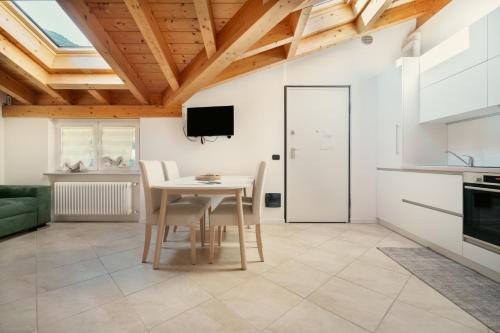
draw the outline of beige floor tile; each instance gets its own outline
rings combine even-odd
[[[340,235],[337,239],[340,240],[345,241],[364,246],[374,246],[380,242],[385,236],[379,235],[375,235],[371,233],[366,233],[359,230],[351,230]]]
[[[155,326],[211,298],[212,297],[191,280],[183,275],[168,280],[130,295],[127,298],[148,328]]]
[[[281,286],[303,297],[306,297],[317,288],[326,282],[330,277],[330,275],[314,268],[303,264],[293,259],[271,269],[263,274],[263,276]]]
[[[22,276],[7,279],[0,282],[0,304],[4,304],[12,302],[18,300],[22,299],[35,297],[36,292],[36,288],[35,284],[36,278],[35,274],[30,274]]]
[[[60,288],[79,282],[100,276],[107,273],[104,267],[99,260],[96,258],[91,260],[81,261],[73,264],[61,266],[56,268],[39,271],[37,275],[37,279],[38,293],[42,293],[48,291]]]
[[[313,228],[309,228],[309,229],[297,231],[290,234],[287,238],[293,240],[301,242],[309,246],[314,246],[312,247],[318,246],[327,241],[335,238],[340,236],[343,233],[334,231],[327,232],[319,230],[314,230]]]
[[[36,299],[33,297],[15,301],[13,302],[0,305],[0,332],[19,333],[33,331],[36,327]]]
[[[34,256],[32,257],[15,261],[6,264],[0,265],[0,281],[9,279],[18,278],[22,276],[36,273],[36,259]]]
[[[101,257],[115,253],[124,251],[129,250],[143,246],[144,242],[143,236],[139,235],[136,236],[114,240],[101,242],[97,243],[92,246],[96,254]]]
[[[136,266],[115,272],[111,274],[114,281],[123,293],[125,296],[169,279],[179,274],[178,272],[165,270],[153,270],[151,264],[141,264]]]
[[[352,223],[351,226],[351,230],[358,231],[372,235],[385,237],[390,235],[394,233],[389,229],[379,224],[375,223]]]
[[[49,325],[40,326],[38,333],[64,333],[68,332],[77,333],[141,333],[145,332],[145,328],[139,317],[132,307],[128,304],[126,300],[122,299],[117,301],[103,305]]]
[[[64,245],[45,247],[37,250],[37,264],[39,268],[44,270],[58,267],[96,258],[96,255],[92,247],[86,244],[64,242]]]
[[[432,313],[459,323],[469,327],[488,332],[488,328],[476,319],[454,304],[449,300],[432,288],[414,276],[412,276],[398,298],[399,301],[406,303],[425,310]]]
[[[0,266],[12,264],[26,259],[33,258],[36,256],[36,250],[35,243],[30,242],[25,246],[20,244],[24,242],[19,242],[14,245],[10,245],[10,241],[15,241],[18,239],[7,239],[0,243]]]
[[[106,269],[109,273],[128,268],[141,264],[142,260],[142,254],[143,248],[139,247],[134,249],[116,253],[100,257],[101,262],[102,262]]]
[[[295,305],[300,302],[301,298],[289,291],[261,277],[257,277],[246,282],[239,286],[232,289],[217,298],[224,302],[227,306],[249,322],[258,329],[262,330]]]
[[[343,257],[347,259],[354,259],[360,256],[369,250],[370,246],[366,245],[361,245],[350,242],[343,240],[336,239],[323,243],[318,249],[324,250],[334,255],[338,255]]]
[[[38,295],[38,319],[39,325],[46,325],[90,309],[99,305],[114,301],[123,297],[123,296],[112,280],[107,274],[93,279],[88,280],[62,288],[44,293]]]
[[[400,235],[395,233],[392,234],[386,237],[377,244],[377,247],[407,247],[412,248],[417,247],[421,247],[418,243],[411,241],[411,240]]]
[[[357,261],[360,261],[364,263],[368,263],[382,268],[404,274],[410,275],[410,272],[408,271],[396,262],[382,252],[377,248],[372,248],[369,250],[358,258],[357,257]]]
[[[309,296],[308,299],[320,306],[333,312],[341,317],[367,329],[373,331],[382,319],[385,313],[392,303],[393,299],[352,283],[337,278],[333,278]]]
[[[341,318],[326,310],[306,300],[305,300],[289,311],[267,328],[267,331],[277,333],[301,333],[305,332],[324,333],[369,333],[366,330],[346,320]]]
[[[406,283],[409,277],[409,274],[403,274],[360,261],[356,260],[344,270],[340,272],[337,276],[343,279],[365,287],[393,298],[397,296],[400,291]]]
[[[326,250],[318,248],[314,248],[309,250],[303,254],[295,258],[294,260],[315,268],[319,270],[332,275],[338,273],[350,264],[356,259],[350,256],[347,256]]]
[[[228,290],[241,284],[248,280],[248,279],[256,277],[256,274],[250,271],[251,270],[242,271],[240,267],[233,267],[225,265],[220,265],[214,264],[207,268],[199,268],[195,269],[191,272],[187,273],[187,276],[207,292],[214,296],[220,295]]]
[[[251,333],[259,331],[225,305],[219,300],[213,299],[205,302],[153,328],[150,333],[176,333],[180,332],[207,333],[242,333],[246,332]]]
[[[438,316],[412,306],[398,301],[396,301],[383,321],[377,331],[377,333],[398,333],[402,332],[409,333],[420,333],[424,332],[429,333],[478,333],[479,331]]]

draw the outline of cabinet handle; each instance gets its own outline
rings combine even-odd
[[[447,214],[459,217],[463,217],[463,214],[458,213],[444,209],[432,206],[417,202],[409,200],[403,198],[402,201],[404,203],[409,204],[436,211]]]
[[[399,126],[397,123],[395,126],[395,154],[398,155],[399,155]]]

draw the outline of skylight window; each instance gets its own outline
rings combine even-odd
[[[63,48],[93,48],[93,46],[79,29],[59,5],[56,1],[44,0],[31,1],[25,0],[12,0],[16,7],[35,25],[58,47]]]

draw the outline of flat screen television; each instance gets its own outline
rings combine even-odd
[[[192,137],[215,136],[234,136],[234,106],[213,106],[211,107],[193,107],[187,109],[187,136]]]

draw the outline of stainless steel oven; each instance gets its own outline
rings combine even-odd
[[[464,204],[464,219],[463,232],[465,241],[495,252],[500,254],[500,174],[492,174],[464,173],[464,187],[463,194]]]

